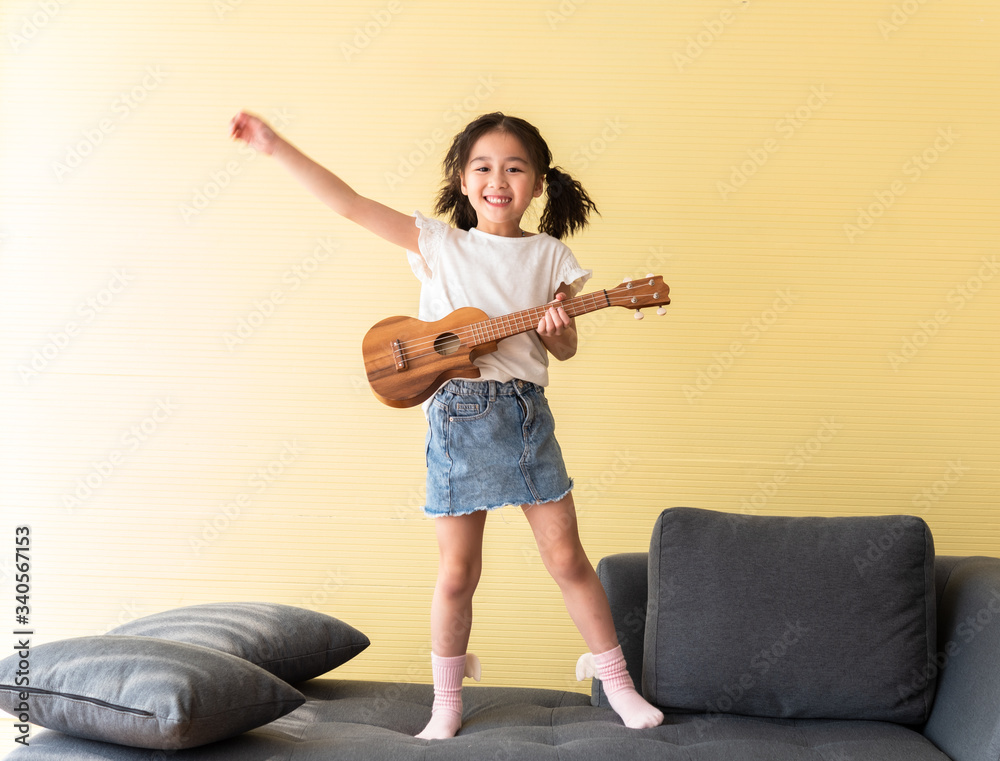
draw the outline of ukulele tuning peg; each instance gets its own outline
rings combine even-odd
[[[656,313],[658,316],[662,316],[666,314],[666,309],[662,306],[657,309]]]
[[[634,316],[636,320],[641,320],[645,317],[641,311],[642,310],[636,310]]]
[[[656,276],[652,273],[647,273],[646,278],[653,278]]]
[[[632,280],[633,279],[629,276],[626,276],[623,278],[623,282],[631,282]]]

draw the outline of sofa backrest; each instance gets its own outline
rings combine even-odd
[[[597,570],[606,587],[630,673],[647,698],[668,710],[749,714],[762,716],[878,719],[914,725],[927,720],[933,698],[934,679],[914,680],[911,673],[926,673],[936,650],[933,541],[923,520],[907,516],[848,518],[790,518],[740,515],[675,507],[658,518],[647,563],[648,591],[642,583],[642,552],[604,558]],[[603,704],[599,682],[592,691],[594,704]]]
[[[932,714],[924,729],[924,735],[955,761],[996,761],[1000,756],[1000,558],[975,556],[962,558],[946,557],[938,559],[938,650],[933,666],[933,673],[938,679],[938,687]]]

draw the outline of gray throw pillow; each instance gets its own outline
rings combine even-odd
[[[29,684],[19,684],[20,653],[0,661],[0,708],[16,716],[27,714],[32,724],[83,738],[158,750],[190,748],[228,738],[268,723],[304,704],[304,696],[285,682],[245,660],[204,647],[146,637],[94,636],[62,640],[31,648]]]
[[[644,644],[643,692],[647,699],[664,708],[713,714],[728,713],[768,717],[879,720],[915,725],[928,719],[934,690],[933,663],[936,647],[932,533],[921,519],[909,516],[844,517],[782,517],[732,514],[689,508],[665,509],[655,524],[649,555],[649,605]]]
[[[190,606],[157,613],[129,622],[110,631],[109,635],[147,636],[199,645],[231,654],[249,661],[290,683],[301,682],[323,674],[348,661],[370,645],[369,638],[353,627],[331,616],[293,606],[262,602],[229,602]]]

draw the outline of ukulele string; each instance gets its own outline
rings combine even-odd
[[[534,313],[526,317],[526,313],[538,312],[538,320],[552,304],[532,308],[513,314],[521,316],[510,319],[513,315],[506,315],[471,324],[451,331],[414,338],[400,343],[400,349],[408,362],[439,354],[435,347],[441,335],[454,335],[462,343],[469,339],[482,343],[509,337],[520,332],[525,332],[537,324]],[[562,306],[583,306],[588,298],[594,303],[607,300],[621,292],[627,292],[635,289],[627,286],[619,286],[610,290],[593,292],[575,298]],[[489,334],[500,332],[514,324],[519,329],[507,336],[493,337]],[[569,315],[573,317],[595,310],[586,310]],[[620,304],[612,302],[610,306],[628,306],[627,302]],[[412,352],[423,352],[418,354]]]
[[[485,337],[485,342],[502,339],[488,335],[497,331],[497,327],[508,328],[512,324],[517,323],[520,332],[524,332],[537,324],[534,319],[539,319],[551,305],[543,305],[509,315],[505,315],[464,326],[455,330],[415,338],[401,343],[401,348],[416,350],[434,346],[441,335],[450,333],[462,340],[469,338],[476,340],[480,337]],[[575,307],[580,306],[588,299],[594,302],[609,300],[604,298],[605,294],[609,297],[618,293],[633,290],[624,285],[607,291],[600,291],[576,297],[563,305]],[[587,310],[570,315],[574,317],[595,310]],[[418,358],[429,354],[415,355],[409,354],[409,358]],[[612,303],[611,306],[629,306],[624,303],[620,304]],[[537,312],[527,317],[522,316],[531,312]]]
[[[535,327],[547,307],[539,306],[514,314],[522,316],[515,317],[508,315],[470,324],[454,330],[404,341],[399,344],[406,360],[416,360],[439,353],[434,347],[442,335],[454,335],[460,343],[470,339],[480,344],[508,337]],[[572,306],[579,306],[587,297],[603,296],[603,292],[579,297]],[[503,336],[498,335],[513,326],[517,327],[515,331]],[[413,352],[430,348],[422,354],[414,354]],[[574,312],[571,316],[588,313],[586,311]],[[532,314],[525,317],[525,313],[538,312],[537,316]]]

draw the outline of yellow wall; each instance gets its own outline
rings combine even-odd
[[[244,107],[283,125],[286,136],[366,193],[406,212],[430,209],[446,140],[481,111],[507,110],[538,124],[561,164],[581,179],[603,211],[588,232],[569,241],[599,289],[651,270],[667,277],[674,300],[667,317],[638,321],[617,308],[582,318],[580,354],[554,370],[551,392],[590,556],[645,549],[655,515],[672,504],[789,515],[920,514],[932,525],[940,553],[1000,553],[997,319],[1000,294],[997,235],[998,16],[983,0],[880,2],[582,2],[274,2],[211,0],[140,3],[7,0],[0,49],[0,220],[3,416],[3,537],[23,522],[33,527],[33,619],[38,641],[94,633],[156,610],[208,601],[258,599],[303,605],[342,617],[370,635],[374,645],[340,672],[356,678],[428,680],[428,611],[437,558],[432,523],[421,516],[424,423],[420,411],[382,407],[366,388],[358,349],[365,329],[385,315],[415,313],[418,286],[400,252],[328,212],[269,160],[227,140],[229,118]],[[483,658],[486,683],[588,689],[572,681],[575,658],[584,648],[537,556],[519,510],[491,515],[471,648]],[[12,557],[0,558],[8,599]]]

